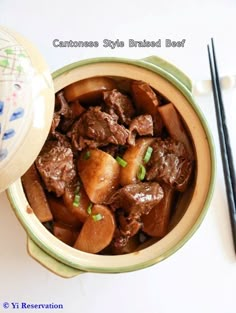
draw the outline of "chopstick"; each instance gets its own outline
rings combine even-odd
[[[211,76],[215,108],[219,139],[223,165],[224,177],[226,187],[227,199],[229,209],[231,226],[235,253],[236,253],[236,182],[234,165],[227,125],[220,84],[215,51],[213,38],[211,38],[211,51],[209,45],[207,45],[209,61]],[[212,50],[212,55],[210,54]]]

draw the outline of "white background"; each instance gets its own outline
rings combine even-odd
[[[214,137],[217,156],[217,175],[215,192],[207,216],[199,229],[187,244],[172,256],[155,266],[136,272],[121,274],[84,274],[71,279],[63,279],[51,273],[28,256],[26,249],[26,234],[13,212],[4,193],[0,194],[0,312],[14,312],[18,310],[4,310],[2,302],[61,303],[64,307],[63,312],[93,313],[97,312],[162,313],[178,312],[185,313],[235,313],[236,260],[232,242],[216,127],[212,94],[197,96],[198,104],[206,117]],[[221,76],[236,74],[236,37],[235,28],[236,4],[235,0],[217,1],[161,1],[157,0],[115,1],[102,0],[98,1],[75,1],[71,0],[61,1],[0,0],[0,24],[7,26],[21,33],[37,45],[52,71],[74,61],[97,56],[119,56],[133,58],[141,58],[152,54],[160,56],[172,62],[188,74],[195,83],[210,78],[206,46],[212,36],[214,36]],[[130,48],[126,47],[113,49],[102,47],[102,39],[121,40],[126,42],[130,38],[137,40],[163,40],[162,48]],[[225,98],[232,143],[235,135],[236,98],[235,89],[225,90]],[[53,48],[52,41],[56,38],[63,40],[97,40],[101,45],[97,48]],[[164,48],[164,40],[168,38],[174,40],[186,39],[185,48]]]

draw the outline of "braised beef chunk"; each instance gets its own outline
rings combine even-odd
[[[65,134],[69,131],[72,126],[74,122],[74,118],[69,118],[61,117],[61,120],[59,126],[60,131]]]
[[[128,242],[129,238],[133,236],[138,233],[141,228],[142,224],[141,220],[141,216],[149,213],[153,207],[154,207],[163,199],[164,193],[162,187],[157,183],[146,183],[131,184],[124,187],[120,189],[114,193],[109,202],[110,206],[113,210],[118,210],[117,216],[118,224],[118,230],[115,235],[113,242],[113,244],[116,248],[120,248],[125,246]]]
[[[176,141],[171,138],[168,138],[164,140],[157,138],[152,144],[153,152],[150,160],[147,164],[147,170],[146,179],[149,181],[162,181],[166,183],[172,187],[180,191],[184,191],[187,185],[190,178],[193,166],[193,163],[190,159],[183,143]]]
[[[72,111],[67,102],[65,98],[64,97],[63,92],[59,92],[57,95],[57,99],[58,101],[56,103],[56,113],[62,115],[67,118],[71,118],[72,116]]]
[[[119,227],[121,235],[129,238],[137,234],[140,229],[142,224],[140,218],[125,217],[124,215],[120,215],[119,218]]]
[[[73,111],[67,102],[63,94],[63,92],[59,92],[57,95],[56,108],[56,113],[60,118],[60,122],[58,126],[58,130],[62,132],[62,133],[66,133],[72,125],[74,122],[75,116]]]
[[[57,139],[62,145],[71,146],[71,145],[69,142],[69,138],[64,134],[63,127],[63,117],[56,113],[54,113],[53,119],[49,135],[49,140],[53,139]]]
[[[152,207],[161,201],[163,197],[163,189],[158,183],[154,182],[139,182],[141,183],[127,185],[121,188],[112,195],[108,202],[108,203],[113,210],[120,208],[126,211],[125,212],[129,214],[129,217],[139,217],[143,214],[148,214]]]
[[[80,118],[73,126],[71,136],[73,145],[76,149],[81,150],[86,147],[95,148],[100,146],[104,146],[110,143],[121,145],[125,145],[128,137],[129,132],[123,125],[119,125],[115,119],[112,116],[105,112],[102,112],[100,107],[90,107]]]
[[[117,228],[115,232],[114,237],[112,243],[112,244],[114,247],[119,249],[125,247],[127,244],[130,237],[131,236],[127,236],[120,233],[122,232]]]
[[[56,109],[56,113],[60,118],[60,124],[58,125],[58,129],[63,133],[64,133],[68,132],[75,121],[77,117],[79,117],[85,110],[85,108],[81,106],[81,105],[78,100],[75,101],[69,104],[68,103],[64,96],[62,92],[57,93]]]
[[[60,129],[58,128],[59,124],[61,121],[61,116],[59,114],[55,113],[54,114],[53,119],[50,131],[49,140],[51,140],[55,139],[59,141],[61,145],[63,145],[67,147],[71,147],[71,145],[69,141],[69,138],[65,135],[60,132],[61,128]]]
[[[54,113],[53,118],[53,119],[50,130],[50,134],[54,134],[56,130],[56,129],[58,126],[60,122],[60,115],[58,113]]]
[[[73,161],[73,156],[72,149],[67,146],[61,145],[59,141],[48,141],[37,158],[36,161],[36,166],[41,176],[46,187],[49,192],[55,192],[58,197],[63,196],[66,185],[72,181],[76,174],[75,167]]]
[[[61,133],[56,131],[53,136],[56,140],[57,139],[61,146],[68,147],[66,148],[71,148],[71,145],[69,140],[67,136]]]
[[[131,121],[129,129],[130,133],[129,132],[128,142],[130,145],[134,145],[135,143],[135,138],[137,134],[141,136],[150,135],[152,136],[153,134],[153,122],[152,117],[153,116],[145,114],[147,115],[141,115],[136,117]]]
[[[111,91],[107,91],[103,92],[104,98],[105,103],[107,107],[107,111],[111,116],[117,115],[119,123],[125,123],[123,124],[129,125],[130,122],[135,113],[132,102],[131,101],[127,96],[121,93],[118,90],[114,89]]]
[[[142,224],[138,221],[134,219],[130,221],[128,221],[128,219],[124,217],[120,217],[120,224],[116,231],[112,242],[112,246],[116,249],[120,249],[125,247],[129,244],[130,238],[132,238],[137,234],[140,229]],[[123,220],[122,222],[121,220],[122,218]],[[126,253],[129,251],[125,252]]]
[[[155,206],[154,206],[148,214],[141,217],[142,223],[142,230],[148,235],[153,237],[157,237],[161,238],[162,237],[168,232],[168,228],[171,212],[172,205],[174,200],[175,191],[168,185],[164,183],[163,182],[162,187],[164,192],[164,196],[162,200]]]
[[[140,244],[139,237],[139,235],[137,234],[133,236],[128,238],[126,237],[128,239],[124,246],[122,245],[121,244],[125,242],[123,238],[126,238],[121,236],[123,235],[118,236],[114,236],[113,240],[110,246],[110,255],[120,255],[135,252]]]

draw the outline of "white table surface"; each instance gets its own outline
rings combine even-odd
[[[215,120],[212,94],[197,96],[197,100],[208,122],[215,140],[217,160],[217,172],[215,192],[206,218],[194,236],[176,253],[164,261],[149,268],[135,272],[122,274],[84,274],[71,279],[63,279],[51,273],[28,256],[26,249],[26,233],[15,216],[4,193],[0,193],[0,312],[14,312],[18,309],[3,309],[3,302],[54,303],[63,304],[62,312],[72,312],[91,313],[95,312],[163,313],[177,312],[186,313],[235,313],[236,260],[232,241]],[[189,75],[194,82],[210,78],[206,47],[212,35],[215,39],[219,66],[222,75],[236,75],[236,36],[235,28],[236,4],[235,0],[217,1],[161,1],[157,0],[135,1],[120,0],[115,2],[104,0],[96,1],[54,1],[0,0],[0,23],[21,33],[37,45],[50,67],[52,71],[74,61],[97,56],[118,56],[134,58],[141,58],[150,55],[158,55],[174,63]],[[167,39],[178,40],[187,39],[184,48],[157,48],[131,48],[127,47],[112,49],[102,47],[103,39],[122,40],[126,42],[130,38],[137,40],[150,40]],[[235,135],[236,131],[235,121],[236,113],[236,88],[225,91],[225,104],[227,108],[229,128],[234,151],[236,151]],[[56,38],[63,40],[97,40],[101,45],[97,48],[53,48],[52,41]],[[33,309],[26,312],[45,311]]]

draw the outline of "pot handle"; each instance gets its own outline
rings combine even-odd
[[[140,60],[143,62],[148,63],[152,65],[157,66],[165,71],[167,71],[170,75],[174,77],[182,84],[187,88],[190,93],[192,93],[192,83],[189,77],[175,66],[172,64],[156,56],[150,56]]]
[[[38,245],[37,246],[29,236],[27,239],[27,249],[30,256],[46,268],[55,274],[56,274],[64,278],[71,278],[80,274],[84,273],[86,272],[71,267],[60,262],[55,259],[42,250]]]

